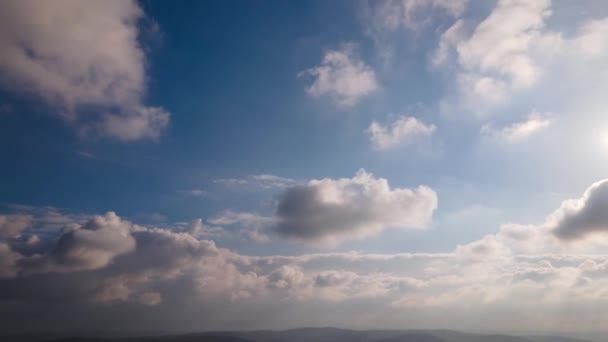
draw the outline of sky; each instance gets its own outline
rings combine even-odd
[[[575,332],[603,331],[608,315],[608,158],[608,124],[604,86],[608,80],[608,4],[604,1],[539,0],[261,1],[152,1],[0,0],[0,330],[10,332],[39,331],[182,331],[333,326],[352,328],[444,328],[473,330]]]

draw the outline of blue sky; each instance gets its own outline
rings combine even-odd
[[[428,64],[441,29],[451,24],[439,14],[432,26],[416,32],[401,32],[394,43],[403,55],[387,71],[361,18],[366,5],[346,2],[291,4],[269,4],[258,10],[259,4],[225,3],[194,3],[188,6],[173,6],[152,2],[141,5],[161,31],[142,37],[148,52],[146,102],[166,108],[171,112],[171,122],[157,141],[139,141],[127,144],[106,139],[79,136],[69,127],[48,114],[56,108],[35,107],[27,96],[3,92],[3,100],[14,112],[27,114],[6,116],[3,121],[4,154],[15,154],[13,167],[5,168],[3,202],[64,208],[70,211],[95,213],[112,210],[129,217],[145,214],[162,214],[172,221],[189,221],[197,217],[207,217],[223,209],[264,211],[259,202],[273,199],[272,194],[235,193],[214,184],[214,180],[224,178],[243,178],[249,175],[270,174],[301,180],[352,176],[357,169],[363,168],[388,179],[395,186],[429,185],[441,189],[442,198],[437,215],[481,204],[525,216],[528,208],[518,210],[507,194],[513,186],[523,188],[531,195],[545,196],[544,192],[563,191],[580,191],[581,187],[545,188],[526,169],[501,172],[501,166],[515,164],[520,156],[487,156],[511,151],[475,151],[483,145],[478,133],[481,119],[473,118],[464,122],[443,116],[437,111],[446,85],[440,72]],[[345,42],[357,44],[357,54],[375,71],[379,88],[371,95],[346,108],[337,107],[330,98],[311,98],[305,90],[310,81],[296,75],[318,63],[324,52],[341,47]],[[416,146],[405,146],[380,152],[373,149],[364,131],[373,119],[385,123],[404,113],[441,125],[432,140]],[[214,196],[191,199],[179,192],[194,189],[215,192]],[[483,222],[491,232],[500,221]],[[536,214],[531,219],[542,218],[553,205]]]
[[[6,247],[5,283],[28,280],[31,274],[97,272],[104,281],[147,240],[140,234],[186,234],[200,245],[208,242],[225,253],[270,264],[284,255],[295,259],[276,263],[276,270],[260,267],[249,271],[270,283],[253,285],[248,272],[238,275],[250,284],[225,296],[238,296],[259,287],[290,302],[303,298],[304,283],[321,275],[313,272],[342,272],[336,289],[317,293],[322,303],[377,298],[353,285],[346,290],[344,283],[365,275],[386,284],[385,276],[406,277],[425,299],[436,269],[447,276],[454,271],[444,264],[427,265],[422,276],[414,270],[395,275],[389,265],[379,275],[353,264],[342,269],[328,261],[318,269],[297,258],[323,258],[326,252],[349,261],[353,252],[371,260],[398,258],[404,253],[435,258],[450,256],[469,262],[469,252],[490,261],[488,267],[517,269],[530,266],[517,263],[520,255],[576,255],[577,265],[548,261],[559,285],[576,276],[590,280],[589,264],[602,265],[603,259],[582,260],[583,255],[600,253],[606,226],[602,183],[608,167],[608,121],[604,116],[608,42],[608,6],[602,1],[402,1],[311,1],[307,2],[185,1],[178,5],[156,1],[66,2],[7,1],[2,4],[0,46],[8,53],[0,61],[0,153],[4,156],[0,174],[0,227],[6,231],[0,245]],[[150,289],[137,289],[117,297],[93,295],[126,305],[138,301],[153,306],[166,304],[173,313],[178,302],[158,284],[146,284]],[[432,326],[438,316],[430,302],[392,293],[389,299],[373,301],[380,309],[424,306],[425,319],[411,321],[411,327]],[[83,251],[93,248],[91,260],[62,264],[52,245],[66,238]],[[251,328],[315,325],[313,307],[300,316],[294,313],[284,322],[248,322]],[[87,245],[76,237],[89,230],[114,242],[118,249]],[[499,319],[509,311],[502,302],[488,305],[490,327],[510,329]],[[518,296],[487,280],[487,303]],[[549,329],[562,318],[573,331],[579,322],[575,318],[553,317],[531,328]],[[230,327],[224,320],[215,323],[187,326],[168,321],[167,326],[177,329]],[[465,312],[460,299],[446,300],[447,312]],[[578,290],[554,285],[557,295]],[[381,314],[361,325],[377,327]],[[537,272],[547,274],[546,263],[539,259]],[[24,248],[35,235],[41,246]],[[290,279],[272,286],[273,279],[279,275]],[[448,319],[442,323],[449,328],[459,323]],[[466,294],[472,287],[458,287],[456,292]],[[472,314],[465,327],[476,328]],[[255,305],[243,300],[243,308]],[[236,304],[225,310],[240,310]]]

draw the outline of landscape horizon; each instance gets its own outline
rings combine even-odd
[[[17,342],[141,342],[148,341],[171,342],[293,342],[317,341],[322,342],[345,342],[349,341],[360,342],[592,342],[603,342],[608,340],[601,337],[606,333],[589,333],[586,338],[572,334],[561,335],[557,334],[525,333],[469,332],[448,329],[372,329],[364,330],[327,327],[306,327],[278,330],[266,329],[242,331],[234,330],[226,330],[179,333],[108,333],[84,333],[50,334],[46,333],[11,335],[3,336]]]

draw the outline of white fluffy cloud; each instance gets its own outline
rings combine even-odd
[[[489,124],[482,126],[481,131],[482,135],[503,140],[509,143],[517,143],[522,141],[534,134],[546,128],[551,124],[551,120],[537,112],[533,112],[524,120],[499,129],[495,128]]]
[[[352,178],[310,180],[307,184],[288,188],[280,200],[275,215],[277,221],[275,229],[280,235],[305,241],[309,243],[333,245],[348,239],[358,239],[377,234],[387,228],[424,228],[430,222],[432,214],[437,206],[437,196],[433,190],[424,186],[413,189],[396,188],[391,189],[386,179],[376,177],[362,169]]]
[[[45,100],[59,116],[79,129],[82,134],[96,134],[125,141],[141,139],[157,139],[168,123],[170,114],[164,108],[147,106],[142,102],[146,91],[145,54],[138,40],[138,21],[144,18],[144,13],[135,1],[85,1],[61,0],[52,2],[29,0],[7,0],[0,5],[0,48],[3,52],[0,56],[0,80],[6,89],[35,95]]]
[[[360,59],[356,52],[356,46],[353,44],[344,44],[341,49],[335,50],[330,50],[326,52],[320,64],[304,71],[299,74],[299,77],[308,76],[312,77],[312,83],[306,90],[312,96],[329,96],[336,101],[339,106],[348,107],[355,105],[361,98],[370,94],[378,88],[376,77],[374,71]]]
[[[436,129],[435,125],[430,124],[426,124],[413,117],[401,116],[389,125],[384,126],[375,121],[372,122],[366,131],[374,147],[381,150],[388,149],[397,145],[411,143],[420,138],[430,136]]]

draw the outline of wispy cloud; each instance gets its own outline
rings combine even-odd
[[[482,135],[503,140],[509,143],[518,143],[523,141],[530,136],[537,133],[546,128],[551,124],[551,120],[546,116],[544,116],[537,112],[532,112],[525,120],[511,124],[511,125],[501,128],[495,128],[489,124],[483,125],[480,131]]]
[[[429,136],[436,130],[436,126],[432,124],[426,124],[413,117],[402,116],[388,125],[384,126],[375,121],[372,122],[366,131],[374,147],[380,150],[388,149],[396,146],[400,144],[407,144],[412,143],[418,139]]]
[[[259,174],[257,175],[251,175],[241,178],[223,178],[214,180],[214,183],[221,184],[226,186],[235,187],[247,187],[265,189],[280,189],[291,186],[298,183],[296,180],[289,178],[268,174]]]
[[[249,240],[261,243],[269,242],[270,238],[268,234],[271,227],[276,220],[272,217],[260,216],[259,214],[247,212],[236,212],[231,210],[227,210],[217,214],[207,220],[210,224],[223,227],[228,226],[237,226],[237,234],[243,236]]]
[[[200,198],[209,198],[213,197],[212,193],[208,191],[200,189],[191,189],[187,190],[178,190],[178,193],[186,196]]]

